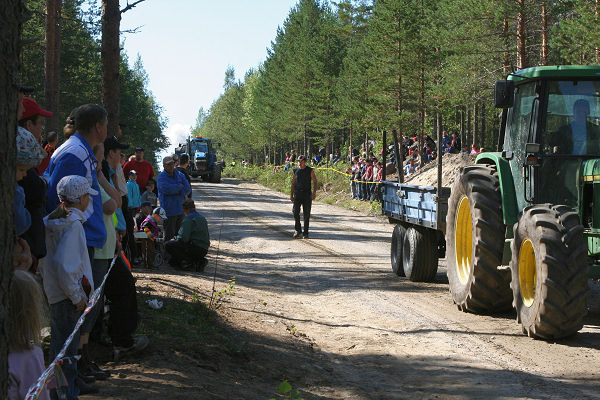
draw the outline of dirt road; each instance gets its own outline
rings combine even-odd
[[[239,333],[245,356],[238,360],[224,357],[216,370],[187,365],[164,355],[144,357],[135,363],[114,366],[124,373],[105,388],[104,393],[117,393],[119,379],[132,388],[136,382],[145,382],[141,397],[115,396],[121,398],[153,398],[156,393],[170,394],[169,398],[220,398],[265,399],[273,396],[279,381],[286,379],[308,399],[502,398],[573,399],[598,398],[600,394],[600,290],[594,281],[589,313],[584,329],[572,338],[554,344],[524,337],[513,314],[491,317],[461,313],[451,302],[445,274],[445,260],[441,260],[435,284],[415,284],[392,274],[389,259],[392,226],[383,218],[367,216],[324,204],[314,203],[309,239],[292,240],[293,225],[290,198],[257,185],[225,179],[222,184],[195,183],[193,187],[197,204],[209,221],[212,241],[211,263],[204,274],[178,273],[165,268],[154,274],[138,274],[138,285],[177,295],[179,289],[172,283],[202,290],[211,287],[218,247],[217,276],[220,285],[235,276],[235,294],[227,297],[223,310],[227,322]]]

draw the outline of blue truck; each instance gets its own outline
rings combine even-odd
[[[224,165],[217,161],[216,152],[211,139],[204,138],[200,136],[196,136],[188,139],[185,143],[180,145],[175,152],[178,156],[186,153],[189,157],[188,173],[193,177],[201,177],[204,181],[216,183],[220,183],[222,170]]]

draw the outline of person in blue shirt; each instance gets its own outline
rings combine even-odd
[[[103,218],[102,202],[97,173],[97,162],[92,149],[98,144],[103,142],[107,136],[107,111],[101,106],[94,104],[85,104],[74,109],[67,119],[67,128],[76,130],[74,134],[70,136],[68,140],[53,153],[48,167],[43,175],[48,183],[48,194],[46,209],[49,214],[60,204],[56,188],[59,181],[64,177],[70,175],[78,175],[86,178],[96,193],[92,196],[88,206],[84,213],[86,220],[83,225],[90,258],[93,259],[93,248],[103,248],[107,235]]]
[[[135,170],[131,170],[129,173],[129,179],[127,183],[128,199],[128,206],[130,213],[133,217],[137,211],[137,210],[141,205],[141,196],[140,192],[139,187],[136,181],[137,177],[137,174]]]
[[[166,212],[167,218],[164,224],[165,232],[165,241],[172,239],[178,231],[183,220],[184,214],[182,205],[185,198],[191,191],[191,186],[183,174],[175,169],[175,161],[172,156],[168,156],[163,159],[163,166],[164,170],[157,176],[157,186],[160,205]]]

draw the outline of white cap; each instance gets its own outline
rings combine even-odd
[[[58,183],[56,188],[58,196],[61,200],[70,202],[71,203],[79,203],[79,198],[87,193],[93,196],[97,195],[99,192],[91,188],[90,182],[84,177],[77,175],[70,175],[62,178]]]
[[[157,207],[153,210],[153,214],[157,214],[163,219],[167,219],[167,216],[165,210],[161,207]]]

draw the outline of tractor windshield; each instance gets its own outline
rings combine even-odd
[[[208,147],[206,142],[204,142],[192,141],[190,146],[192,154],[194,154],[197,152],[207,153],[208,151]]]
[[[600,81],[548,81],[548,98],[546,114],[546,135],[544,142],[544,150],[548,154],[600,156]]]

